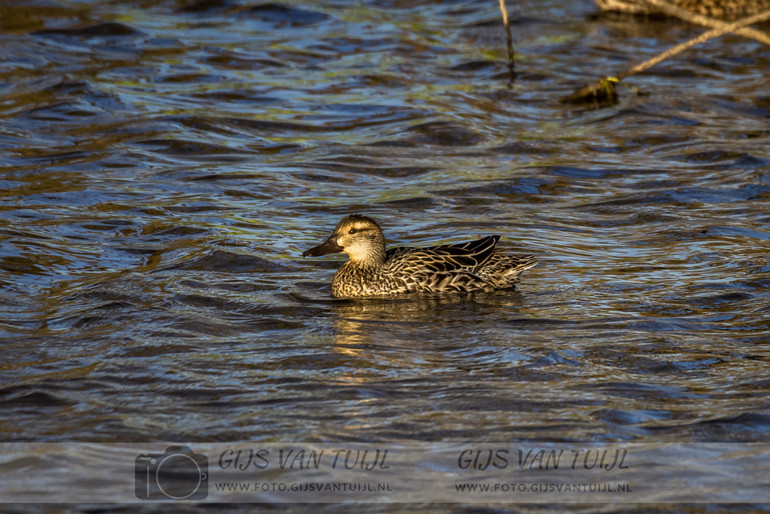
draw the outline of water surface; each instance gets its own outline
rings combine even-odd
[[[0,330],[4,357],[0,366],[3,441],[602,441],[667,442],[767,440],[770,425],[768,362],[770,288],[770,48],[734,35],[711,41],[627,81],[619,106],[597,110],[563,106],[558,99],[603,74],[617,73],[701,31],[674,21],[598,15],[592,2],[525,2],[512,7],[519,76],[509,85],[503,33],[496,2],[324,2],[265,4],[223,1],[55,2],[7,2],[0,18]],[[427,246],[501,233],[504,250],[537,254],[542,263],[525,273],[519,290],[463,296],[356,301],[331,299],[330,279],[343,258],[301,259],[301,251],[324,241],[340,217],[357,211],[380,220],[390,244]]]

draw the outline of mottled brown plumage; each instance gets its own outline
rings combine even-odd
[[[521,272],[536,265],[537,261],[532,255],[516,256],[493,253],[500,236],[488,236],[468,243],[421,248],[402,247],[386,250],[384,237],[378,224],[372,218],[355,214],[343,217],[327,241],[304,252],[302,256],[316,256],[337,252],[347,253],[350,259],[336,272],[332,284],[332,294],[336,297],[358,297],[417,292],[458,292],[485,291],[515,287]]]

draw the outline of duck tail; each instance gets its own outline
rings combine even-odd
[[[490,262],[478,271],[478,275],[488,283],[497,288],[513,288],[520,280],[520,276],[522,272],[535,266],[539,261],[532,255],[512,256],[495,254]]]

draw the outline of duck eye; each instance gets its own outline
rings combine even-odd
[[[350,228],[348,233],[351,234],[355,234],[357,231],[358,230],[354,228]]]

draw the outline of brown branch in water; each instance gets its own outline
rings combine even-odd
[[[722,26],[706,32],[697,37],[676,46],[657,56],[613,77],[606,77],[601,79],[593,85],[585,87],[562,99],[562,103],[571,103],[575,104],[588,103],[600,104],[613,103],[617,102],[617,94],[615,83],[629,76],[646,70],[666,59],[678,54],[691,47],[710,39],[718,37],[730,32],[735,32],[749,25],[770,19],[770,10],[738,20],[732,23],[717,22]]]
[[[724,21],[708,17],[686,10],[662,0],[645,0],[645,3],[654,7],[661,12],[670,16],[679,18],[694,24],[718,29],[730,24]],[[733,31],[737,34],[752,39],[754,39],[764,44],[770,45],[770,36],[761,31],[753,29],[749,27],[745,27]]]
[[[508,18],[507,9],[505,5],[505,0],[499,0],[500,9],[502,14],[503,22],[506,30],[508,59],[508,66],[511,84],[513,83],[515,78],[515,69],[514,52],[512,39],[512,35]]]
[[[654,58],[644,62],[617,76],[619,80],[626,77],[646,70],[665,59],[675,55],[691,47],[706,41],[710,39],[715,38],[749,25],[770,19],[770,11],[766,11],[761,13],[742,19],[732,23],[725,23],[720,27],[704,33],[697,37],[674,47]]]

